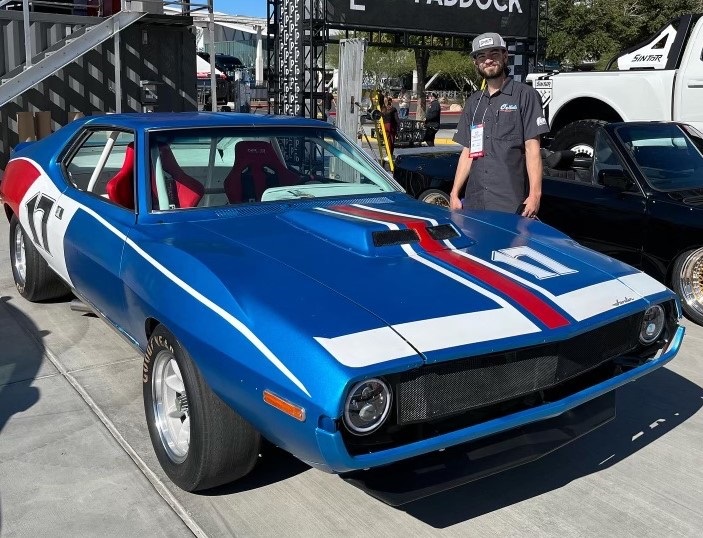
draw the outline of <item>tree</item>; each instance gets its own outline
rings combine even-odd
[[[701,0],[550,0],[548,4],[547,57],[558,59],[563,63],[577,65],[586,62],[597,62],[597,67],[602,68],[623,50],[649,37],[669,20],[684,13],[701,10]]]
[[[411,52],[406,49],[399,49],[377,46],[369,46],[366,51],[364,58],[364,75],[373,81],[371,82],[378,88],[383,87],[383,79],[390,78],[396,78],[413,71],[414,66]]]
[[[471,90],[480,84],[480,76],[477,71],[474,63],[469,53],[465,52],[451,51],[442,51],[431,56],[429,63],[429,71],[433,73],[439,72],[443,75],[451,79],[462,94],[462,103],[463,99],[464,88],[468,88]]]

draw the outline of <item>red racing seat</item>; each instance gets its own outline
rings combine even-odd
[[[179,208],[191,208],[197,206],[204,194],[205,188],[203,184],[194,178],[185,173],[176,160],[170,147],[162,143],[159,147],[162,169],[171,176],[175,184],[175,199],[174,201]]]
[[[130,142],[126,147],[124,159],[121,169],[106,183],[106,191],[109,199],[119,205],[132,210],[135,208],[134,197],[134,143]]]
[[[260,201],[263,193],[268,187],[295,185],[301,181],[298,175],[288,169],[275,152],[272,145],[268,142],[262,141],[239,141],[235,147],[235,158],[233,167],[224,181],[224,187],[229,203]]]

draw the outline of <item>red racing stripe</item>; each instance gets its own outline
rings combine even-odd
[[[9,162],[5,171],[2,182],[2,194],[17,215],[19,205],[24,196],[31,185],[42,173],[29,161],[24,159],[14,159]]]
[[[426,252],[448,264],[485,283],[509,297],[542,322],[547,328],[554,329],[568,325],[569,321],[561,314],[541,298],[519,283],[488,267],[466,258],[448,248],[441,242],[432,238],[427,231],[427,226],[424,220],[365,209],[353,206],[335,206],[330,209],[351,215],[392,223],[401,224],[415,231],[420,239],[419,244]]]

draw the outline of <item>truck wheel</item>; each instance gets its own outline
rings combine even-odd
[[[687,251],[680,255],[676,260],[673,266],[671,279],[672,288],[679,296],[685,314],[692,320],[703,326],[703,248],[700,248]]]
[[[39,253],[33,243],[26,236],[16,216],[12,215],[10,226],[10,255],[14,282],[19,293],[26,299],[32,302],[47,300],[62,297],[69,293],[69,288],[48,265]]]
[[[206,489],[234,481],[248,474],[257,462],[261,441],[259,433],[246,421],[212,392],[187,352],[175,337],[160,324],[150,337],[143,363],[143,396],[147,423],[151,440],[157,457],[164,471],[177,486],[188,492]]]
[[[437,189],[428,189],[421,194],[418,198],[420,201],[431,204],[437,205],[448,208],[449,206],[449,197],[444,191]]]
[[[603,125],[608,123],[602,120],[588,119],[590,120],[581,120],[568,124],[557,132],[550,146],[550,150],[554,151],[567,150],[575,151],[577,157],[592,157],[596,131]]]

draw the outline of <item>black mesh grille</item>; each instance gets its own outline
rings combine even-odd
[[[447,224],[441,225],[429,227],[427,229],[428,234],[435,240],[442,240],[454,238],[459,236],[459,233],[455,230],[453,226]]]
[[[642,314],[637,314],[575,337],[565,341],[514,351],[425,366],[418,371],[401,374],[394,381],[397,400],[398,424],[402,425],[445,417],[469,410],[490,405],[555,386],[573,377],[588,371],[609,360],[637,347]]]
[[[400,230],[378,231],[372,233],[374,245],[378,247],[404,244],[412,242],[418,242],[419,238],[416,232],[410,229],[402,229]]]

